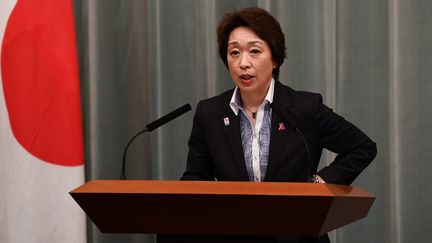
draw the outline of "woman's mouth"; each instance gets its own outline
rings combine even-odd
[[[242,83],[246,84],[250,84],[255,76],[254,76],[247,74],[242,74],[241,76],[240,74],[240,79]]]

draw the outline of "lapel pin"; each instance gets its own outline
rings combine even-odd
[[[282,131],[285,130],[285,126],[284,123],[279,123],[278,130],[278,131]]]
[[[230,124],[229,118],[227,117],[226,117],[222,120],[224,120],[224,124],[225,126],[229,126]]]

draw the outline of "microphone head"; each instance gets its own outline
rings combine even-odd
[[[188,103],[177,109],[158,119],[147,125],[146,127],[148,131],[151,131],[161,126],[178,117],[191,110],[191,107],[189,103]]]

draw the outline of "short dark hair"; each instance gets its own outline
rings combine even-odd
[[[217,33],[219,54],[224,64],[228,67],[227,59],[228,43],[229,36],[232,31],[238,27],[248,27],[254,31],[256,35],[268,44],[272,55],[272,59],[278,66],[273,70],[273,74],[276,78],[279,72],[279,68],[282,64],[286,55],[285,38],[278,21],[265,10],[257,7],[251,7],[232,12],[226,13],[218,25],[217,29]]]

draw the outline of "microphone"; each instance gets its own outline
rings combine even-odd
[[[124,150],[122,158],[122,169],[121,173],[120,180],[126,180],[125,166],[126,164],[126,154],[131,143],[140,135],[145,132],[150,132],[159,127],[165,124],[178,117],[191,110],[191,108],[190,104],[186,104],[181,107],[156,120],[147,125],[145,129],[139,132],[134,136],[130,139]]]

